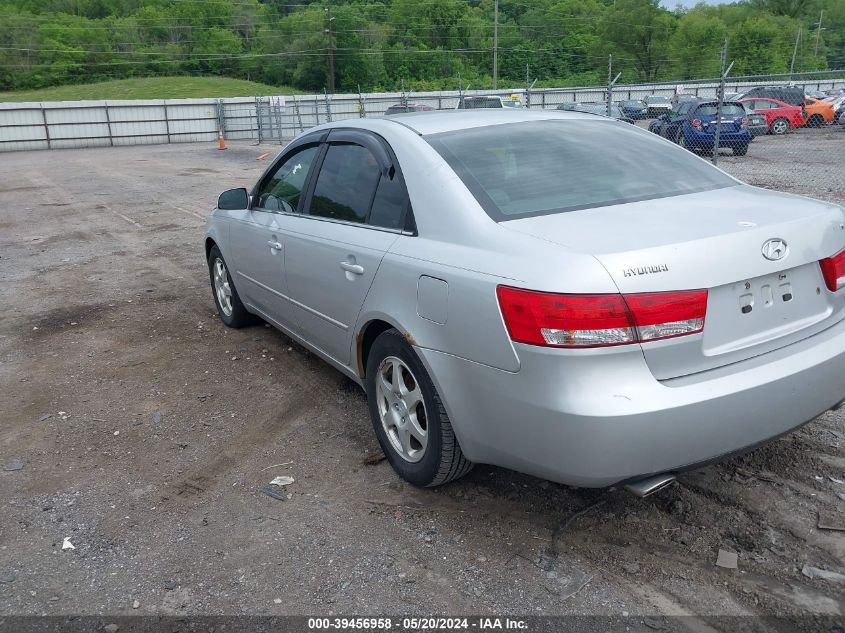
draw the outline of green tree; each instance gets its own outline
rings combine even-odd
[[[669,58],[671,37],[676,24],[676,17],[659,6],[659,0],[617,0],[600,22],[600,31],[608,41],[610,52],[620,53],[619,61],[632,66],[641,80],[650,81],[658,79],[671,60]]]
[[[689,79],[718,76],[720,67],[720,54],[727,31],[725,23],[716,16],[710,15],[708,11],[693,10],[680,18],[677,29],[672,36],[670,48],[673,58],[673,75],[680,79]]]

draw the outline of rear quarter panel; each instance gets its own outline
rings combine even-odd
[[[409,130],[396,126],[396,130],[385,130],[384,135],[393,148],[401,166],[412,204],[418,235],[401,235],[384,258],[360,314],[355,330],[360,333],[372,319],[384,320],[403,332],[413,345],[443,352],[506,371],[517,371],[520,365],[499,310],[495,287],[502,284],[554,292],[616,292],[616,286],[602,266],[591,255],[573,252],[557,244],[505,229],[490,218],[452,170],[427,142]],[[417,292],[419,280],[424,274],[447,283],[446,317],[443,323],[424,318],[419,314]]]

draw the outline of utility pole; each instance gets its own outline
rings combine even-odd
[[[333,51],[332,24],[333,18],[331,14],[331,5],[328,5],[325,10],[327,14],[327,23],[328,27],[324,30],[328,35],[328,92],[334,95],[335,89],[335,77]]]
[[[815,42],[814,53],[814,57],[818,55],[818,51],[820,35],[822,28],[823,8],[820,12],[820,18],[817,24],[816,23],[817,29]]]
[[[493,90],[497,89],[498,73],[498,0],[494,0],[494,25],[493,48]]]
[[[793,53],[790,68],[790,84],[792,81],[792,76],[794,71],[795,61],[801,35],[801,25],[799,25],[798,33],[797,35]]]

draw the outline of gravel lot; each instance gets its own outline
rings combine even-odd
[[[799,431],[747,456],[682,476],[678,484],[642,501],[619,490],[576,490],[496,468],[479,466],[466,479],[436,490],[418,490],[399,481],[385,461],[369,464],[379,453],[362,394],[354,384],[270,327],[230,331],[215,317],[202,250],[204,219],[222,188],[252,184],[266,164],[255,157],[278,148],[241,144],[223,152],[202,144],[0,154],[0,338],[0,614],[471,614],[602,614],[635,630],[659,630],[670,616],[697,615],[675,621],[682,631],[736,630],[716,616],[777,614],[797,618],[774,623],[779,630],[832,630],[815,617],[845,614],[845,585],[801,574],[804,564],[845,574],[845,533],[817,528],[818,521],[845,523],[845,415],[827,413]],[[750,182],[845,203],[844,132],[837,130],[802,130],[785,138],[757,138],[745,159],[725,156],[720,165]],[[295,477],[288,500],[274,500],[258,490],[277,474]],[[718,550],[738,552],[738,570],[715,566]],[[76,549],[61,549],[66,537]]]

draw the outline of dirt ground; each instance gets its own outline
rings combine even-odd
[[[265,149],[240,142],[224,152],[203,144],[31,152],[0,155],[0,302],[0,479],[0,614],[498,614],[603,614],[636,630],[661,630],[671,616],[696,615],[679,621],[680,631],[735,630],[716,616],[776,614],[800,618],[778,624],[781,630],[819,630],[817,616],[845,614],[845,585],[802,575],[804,565],[845,573],[845,532],[817,528],[820,515],[841,526],[845,518],[845,414],[827,413],[795,433],[744,457],[680,477],[678,484],[644,500],[618,490],[577,490],[482,464],[455,484],[432,490],[418,490],[398,480],[386,462],[366,463],[379,450],[359,388],[275,330],[265,326],[236,331],[223,327],[214,313],[202,243],[205,217],[221,189],[252,184],[267,163],[256,159]],[[278,474],[295,477],[286,500],[272,499],[259,490]],[[842,171],[828,163],[821,197],[836,199],[845,188]],[[719,549],[738,553],[738,570],[715,566]],[[757,177],[764,178],[771,166],[753,147],[742,169],[763,161]],[[831,129],[823,142],[845,146]]]

